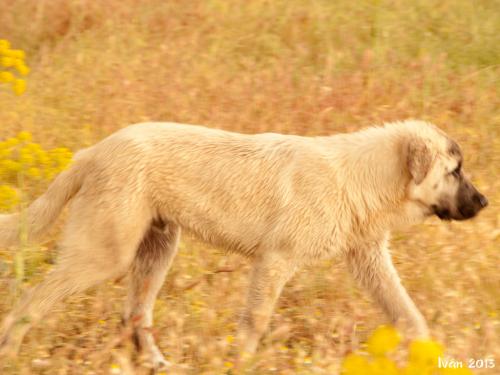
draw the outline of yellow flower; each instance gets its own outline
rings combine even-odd
[[[350,353],[343,361],[341,370],[341,374],[346,375],[365,375],[370,373],[370,365],[367,360],[367,359],[357,354]]]
[[[443,357],[443,347],[438,343],[432,340],[416,340],[411,343],[409,349],[409,359],[411,363],[418,364],[425,366],[437,367],[438,361],[438,357]]]
[[[56,167],[56,173],[63,170],[68,166],[71,161],[72,157],[72,153],[69,149],[65,148],[57,148],[49,151],[49,156]]]
[[[33,153],[37,153],[37,152],[41,151],[45,152],[39,144],[34,142],[30,142],[26,147],[28,147]],[[28,132],[30,135],[31,137],[31,133]],[[19,137],[19,134],[18,135]]]
[[[16,79],[13,83],[12,82],[13,90],[17,95],[21,95],[25,92],[26,88],[26,84],[25,80],[21,79]]]
[[[2,211],[10,209],[19,203],[19,196],[16,190],[6,185],[0,185],[0,211]]]
[[[12,58],[21,60],[25,59],[25,53],[23,50],[17,49],[8,49],[3,52],[4,56],[12,57]]]
[[[395,328],[391,326],[382,325],[375,330],[367,342],[367,349],[369,353],[375,356],[379,356],[383,355],[388,352],[394,350],[398,345],[400,343],[401,337]]]
[[[5,71],[1,71],[0,74],[0,83],[9,83],[13,81],[15,77],[14,76],[11,72]]]
[[[12,160],[3,160],[0,165],[2,168],[3,169],[8,172],[17,172],[21,170],[21,166],[20,163],[17,162]]]
[[[25,76],[29,74],[30,70],[25,64],[22,60],[17,59],[15,63],[15,66],[19,73],[23,76]]]
[[[27,131],[22,131],[18,133],[17,138],[18,139],[21,141],[31,141],[32,137],[31,133]]]
[[[34,152],[37,158],[39,164],[44,168],[50,165],[50,159],[46,151],[42,150],[38,151],[36,151]]]
[[[39,179],[41,177],[41,173],[39,169],[34,167],[32,167],[28,169],[26,173],[29,177],[31,177],[35,179]]]
[[[395,363],[391,360],[385,357],[376,357],[370,364],[370,370],[369,375],[398,375],[398,369]]]
[[[11,152],[9,148],[4,148],[0,147],[0,160],[5,159],[6,159],[10,158],[11,154]]]
[[[20,150],[19,155],[19,162],[23,165],[31,165],[34,163],[35,159],[29,149],[30,148],[24,147]]]
[[[18,144],[19,144],[19,140],[17,138],[11,137],[12,138],[8,138],[4,143],[8,148],[15,146]]]
[[[11,57],[7,56],[3,56],[0,61],[0,64],[5,67],[10,67],[14,66],[15,62],[15,59]]]
[[[10,45],[9,41],[4,39],[0,39],[0,54],[3,54],[4,51],[10,49]]]

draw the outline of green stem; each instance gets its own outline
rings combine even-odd
[[[21,192],[20,207],[20,227],[19,234],[20,244],[15,254],[14,262],[16,283],[16,287],[19,288],[24,280],[25,278],[25,260],[24,253],[27,243],[27,219],[26,200],[24,196],[24,190],[25,186],[24,182],[24,174],[22,170],[18,175],[18,185]]]

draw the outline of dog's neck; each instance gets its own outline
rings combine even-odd
[[[409,217],[411,216],[407,202],[407,187],[410,181],[410,177],[407,169],[406,154],[405,150],[409,137],[396,129],[378,128],[370,128],[348,135],[343,134],[320,138],[326,146],[327,158],[335,159],[335,162],[329,163],[332,167],[331,172],[336,185],[340,187],[345,195],[356,209],[357,221],[373,223],[375,218],[384,221],[379,224],[387,230],[399,225],[406,220],[402,218],[401,211],[407,212]]]

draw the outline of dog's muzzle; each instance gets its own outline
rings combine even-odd
[[[477,215],[479,211],[487,206],[489,202],[487,198],[476,190],[477,191],[466,199],[459,199],[456,206],[455,210],[451,209],[448,205],[444,204],[436,205],[432,205],[431,208],[432,212],[442,220],[466,220],[472,218]]]
[[[488,200],[485,196],[478,192],[476,192],[472,197],[469,202],[463,204],[459,204],[457,208],[460,214],[464,219],[468,219],[474,217],[481,209],[485,208],[488,204]]]

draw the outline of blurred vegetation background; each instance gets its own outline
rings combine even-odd
[[[393,236],[394,261],[408,290],[428,320],[434,335],[447,346],[447,354],[457,359],[493,357],[500,361],[499,329],[500,162],[500,3],[495,0],[402,1],[398,0],[273,0],[200,0],[178,1],[152,0],[13,0],[0,2],[0,37],[25,52],[30,71],[25,93],[19,97],[0,84],[0,140],[27,130],[44,149],[64,147],[76,151],[131,123],[150,120],[192,123],[250,133],[268,131],[307,135],[329,134],[400,119],[421,118],[438,124],[461,144],[466,158],[465,168],[491,205],[474,220],[462,223],[443,223],[435,219]],[[385,320],[380,310],[352,282],[340,262],[332,261],[300,272],[286,288],[255,363],[255,374],[335,374],[345,354],[360,347],[370,331]],[[156,329],[159,345],[182,374],[216,374],[228,371],[227,356],[243,299],[247,268],[244,261],[185,237],[156,307]],[[27,336],[19,359],[1,373],[81,374],[86,373],[125,373],[134,365],[126,344],[116,345],[123,291],[123,283],[111,283],[70,300]],[[24,251],[26,258],[25,285],[37,282],[50,267],[55,253],[55,233],[49,239]],[[0,315],[10,309],[15,299],[13,253],[0,248]],[[48,182],[40,180],[25,188],[41,192]],[[228,268],[234,272],[213,272]],[[136,367],[138,374],[148,370]]]

